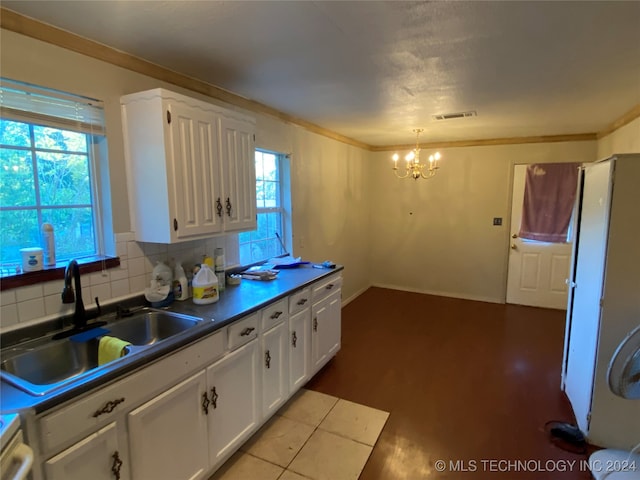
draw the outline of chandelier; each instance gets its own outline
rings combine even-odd
[[[398,173],[398,164],[399,156],[396,152],[392,157],[394,163],[393,168],[395,175],[399,178],[405,178],[410,177],[416,180],[419,178],[428,179],[435,176],[439,167],[438,163],[441,157],[440,153],[436,152],[429,156],[428,163],[420,164],[420,155],[419,136],[425,129],[415,129],[413,130],[416,134],[416,145],[414,149],[405,156],[406,164],[403,175]]]

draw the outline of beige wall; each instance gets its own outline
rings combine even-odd
[[[370,153],[359,148],[347,145],[307,131],[300,127],[286,124],[271,117],[258,115],[256,145],[261,148],[290,153],[293,239],[293,254],[314,261],[330,260],[345,265],[345,284],[343,299],[348,300],[364,291],[370,284],[368,239],[369,225],[369,206],[368,169]]]
[[[441,151],[443,158],[438,175],[430,180],[397,179],[393,176],[389,151],[373,155],[371,184],[371,225],[372,283],[381,286],[456,297],[496,302],[505,302],[509,236],[509,222],[513,165],[520,163],[563,162],[586,162],[595,160],[596,141],[453,148]],[[493,217],[503,217],[503,226],[492,226]]]
[[[256,147],[291,153],[294,254],[313,261],[331,260],[345,265],[343,298],[348,301],[369,287],[367,239],[368,233],[367,163],[370,152],[335,141],[265,115],[255,115],[257,124]],[[123,268],[86,279],[89,288],[84,294],[86,304],[98,291],[102,300],[141,292],[141,278],[152,271],[154,259],[173,257],[176,248],[152,244],[136,246],[128,233],[130,229],[119,100],[120,95],[158,87],[163,87],[215,103],[211,99],[140,74],[5,30],[0,30],[1,76],[103,100],[105,104],[106,125],[109,142],[109,170],[111,179],[113,221]],[[6,291],[0,295],[2,310],[2,325],[36,321],[64,311],[58,299],[61,287],[56,281],[46,284]],[[194,257],[224,240],[190,242],[182,252]],[[135,268],[129,268],[129,251],[134,251]]]
[[[612,156],[613,154],[630,153],[640,153],[640,117],[603,138],[599,139],[598,144],[597,159],[603,159]]]
[[[439,175],[428,181],[399,180],[393,177],[389,152],[372,153],[324,137],[266,115],[257,114],[257,147],[291,154],[293,253],[313,261],[332,260],[345,265],[344,299],[349,300],[373,284],[395,288],[503,303],[505,297],[510,201],[513,165],[519,163],[572,161],[587,162],[615,153],[640,151],[640,118],[599,141],[451,148],[443,151],[444,157]],[[113,222],[124,266],[106,278],[95,276],[88,282],[95,285],[95,291],[89,290],[88,299],[97,292],[109,298],[138,292],[155,259],[173,255],[176,247],[162,248],[154,244],[137,246],[131,241],[121,129],[119,99],[121,95],[157,87],[164,87],[210,101],[205,97],[137,73],[5,30],[0,30],[1,71],[3,76],[104,100],[109,141],[109,164],[113,195]],[[18,321],[56,313],[59,284],[6,291],[0,296],[3,322],[8,318]],[[225,240],[215,239],[207,242],[190,242],[185,247],[195,256]],[[493,227],[492,217],[503,217],[503,227]],[[129,264],[128,252],[134,253]]]

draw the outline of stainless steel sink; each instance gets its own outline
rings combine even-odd
[[[134,345],[151,345],[189,329],[202,321],[199,318],[187,316],[171,312],[156,310],[148,310],[118,321],[105,327],[110,331],[109,335],[125,340]]]
[[[35,395],[43,395],[65,386],[74,381],[78,381],[92,373],[98,373],[98,367],[105,371],[116,366],[118,360],[99,366],[98,357],[99,337],[80,342],[72,336],[68,338],[53,340],[50,335],[2,349],[1,356],[0,369],[3,379],[26,392]],[[132,344],[125,352],[125,357],[139,353],[150,348],[154,345],[171,338],[196,326],[204,321],[200,318],[167,311],[146,308],[137,311],[131,316],[109,322],[103,327],[108,331],[107,335],[119,338]]]
[[[31,346],[24,350],[20,348],[12,349],[7,353],[9,358],[5,358],[6,352],[2,352],[1,370],[35,385],[41,385],[54,384],[83,373],[98,366],[98,339],[82,343],[65,340],[59,341],[52,341],[42,345]]]

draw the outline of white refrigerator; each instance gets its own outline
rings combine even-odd
[[[591,445],[629,450],[640,442],[640,401],[623,399],[613,394],[608,386],[607,373],[611,359],[617,347],[631,330],[640,324],[640,154],[625,154],[584,165],[581,194],[578,198],[577,234],[575,239],[568,305],[562,385],[572,405],[577,423]]]

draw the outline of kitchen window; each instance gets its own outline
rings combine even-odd
[[[43,222],[54,226],[56,260],[61,263],[71,259],[95,259],[104,254],[103,221],[110,221],[110,215],[102,212],[99,192],[108,190],[100,187],[101,169],[106,173],[106,157],[107,149],[102,102],[2,78],[0,86],[0,198],[0,257],[2,276],[19,274],[20,248],[42,246],[41,229]]]
[[[286,155],[257,149],[255,153],[257,216],[257,227],[255,231],[240,233],[239,238],[240,264],[247,265],[262,261],[284,253],[286,249],[283,246],[289,236],[287,227],[290,223],[288,159]]]

